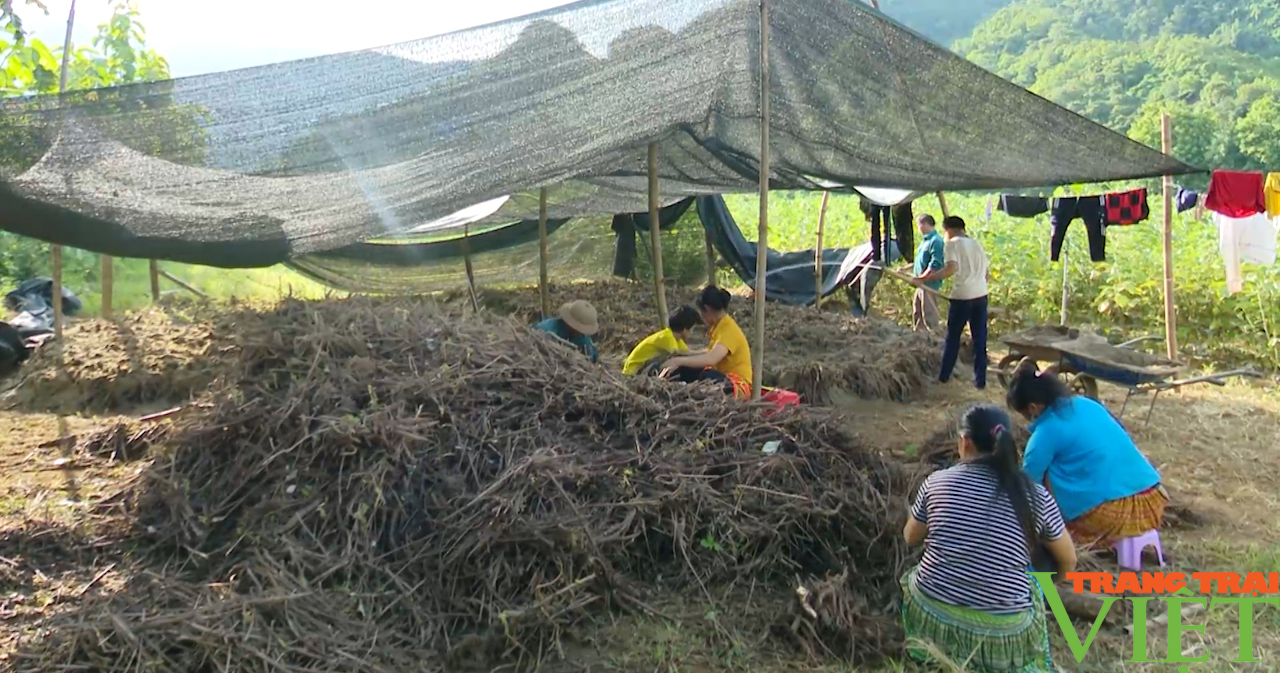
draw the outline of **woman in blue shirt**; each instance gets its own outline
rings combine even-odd
[[[1138,449],[1119,422],[1100,403],[1085,397],[1072,395],[1056,376],[1038,371],[1033,361],[1024,360],[1017,368],[1007,394],[1008,406],[1030,421],[1031,438],[1024,454],[1023,469],[1032,480],[1046,485],[1058,503],[1073,539],[1084,544],[1103,546],[1159,528],[1168,502],[1159,474]]]

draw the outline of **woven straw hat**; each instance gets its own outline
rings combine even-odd
[[[599,330],[597,311],[589,302],[578,300],[564,304],[559,311],[559,316],[569,327],[586,336],[594,336]]]

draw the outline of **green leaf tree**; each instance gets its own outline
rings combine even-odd
[[[1267,94],[1249,105],[1248,112],[1237,122],[1237,137],[1240,150],[1253,164],[1254,168],[1265,169],[1280,166],[1280,98],[1275,94]]]
[[[60,131],[62,115],[46,114],[51,110],[74,105],[83,116],[81,123],[91,123],[97,132],[150,155],[172,161],[198,165],[204,162],[206,142],[203,111],[191,105],[174,105],[163,83],[154,84],[146,97],[115,86],[170,79],[169,62],[148,47],[136,0],[116,0],[110,20],[99,25],[90,45],[71,45],[67,69],[67,94],[59,98],[29,100],[32,95],[58,93],[63,50],[26,33],[13,0],[0,0],[0,96],[22,98],[0,102],[0,178],[10,178],[23,172],[43,156]],[[48,272],[42,243],[5,234],[0,247],[0,278],[20,279]],[[68,268],[68,277],[83,274],[81,281],[89,280],[93,275],[91,258],[85,257],[83,267]],[[38,0],[26,0],[23,10],[47,11]]]
[[[1161,148],[1161,113],[1169,113],[1174,130],[1172,154],[1183,161],[1196,167],[1215,167],[1220,159],[1219,144],[1220,125],[1216,116],[1208,110],[1182,102],[1169,103],[1154,101],[1146,104],[1141,108],[1128,134],[1133,139],[1155,148]]]

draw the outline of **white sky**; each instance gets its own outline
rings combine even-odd
[[[174,77],[206,73],[386,45],[416,39],[535,12],[568,3],[572,0],[219,0],[210,3],[193,0],[137,0],[150,46],[168,59]],[[36,8],[14,2],[27,30],[54,46],[62,43],[70,0],[46,0],[50,15],[45,16]],[[97,27],[111,16],[110,0],[77,0],[74,37],[78,44],[88,44]]]

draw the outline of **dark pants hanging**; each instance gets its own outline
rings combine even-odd
[[[891,215],[889,207],[873,206],[870,211],[869,215],[871,226],[872,262],[882,262],[888,258],[888,247],[891,236]]]
[[[892,208],[892,217],[894,232],[899,251],[905,254],[916,249],[914,239],[916,228],[912,203],[909,202]]]
[[[717,370],[707,368],[679,367],[667,376],[671,379],[687,383],[693,383],[701,381],[707,381],[719,384],[731,395],[735,392],[732,383],[725,374]]]
[[[871,239],[872,247],[872,262],[878,262],[883,259],[882,252],[883,238],[887,231],[882,232],[881,225],[881,208],[875,205],[870,212]]]
[[[985,388],[988,362],[987,346],[988,324],[988,297],[984,296],[978,299],[966,300],[951,299],[949,308],[946,337],[944,347],[940,381],[946,384],[950,379],[959,355],[962,334],[967,323],[969,328],[974,350],[974,363],[975,385],[980,389]]]
[[[615,235],[615,249],[613,271],[615,277],[630,279],[634,277],[637,255],[637,235],[633,217],[629,214],[620,214],[613,217],[611,228]]]
[[[1083,220],[1087,231],[1091,259],[1094,263],[1106,261],[1105,210],[1101,197],[1070,197],[1054,199],[1051,214],[1051,261],[1058,261],[1067,230],[1071,222],[1078,217]]]

